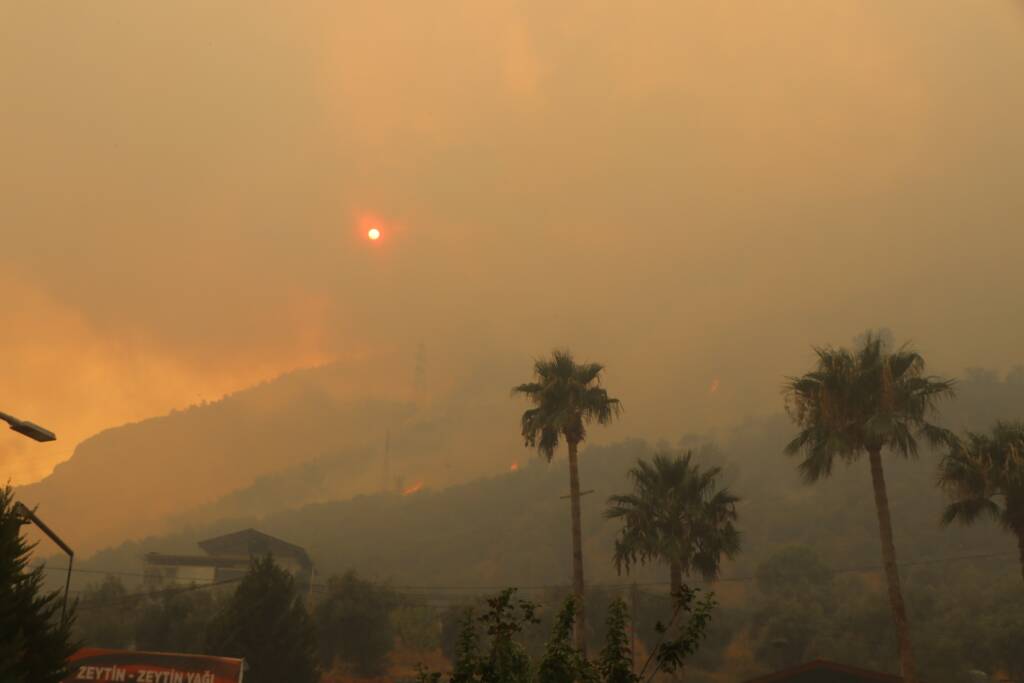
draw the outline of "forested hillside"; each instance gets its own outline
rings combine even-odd
[[[118,546],[95,555],[88,563],[95,568],[138,571],[144,551],[192,551],[196,540],[251,525],[308,548],[322,574],[354,568],[367,575],[409,585],[529,585],[565,582],[568,569],[566,539],[568,535],[567,478],[563,461],[558,455],[550,465],[524,450],[524,464],[516,471],[440,490],[429,486],[413,495],[379,494],[314,504],[266,515],[250,514],[193,523],[187,530]],[[825,561],[836,567],[875,567],[879,561],[870,478],[866,467],[842,468],[833,478],[811,486],[801,484],[793,462],[781,453],[793,430],[787,416],[752,419],[713,441],[694,435],[663,446],[695,449],[700,462],[723,465],[727,484],[743,499],[739,509],[744,551],[725,571],[726,578],[748,575],[758,562],[775,550],[791,544],[813,545]],[[888,460],[887,475],[896,537],[901,561],[930,561],[951,556],[1015,551],[1010,540],[993,526],[941,529],[938,522],[944,498],[934,485],[937,454],[923,452],[918,460]],[[616,526],[602,517],[605,497],[624,490],[626,470],[640,457],[648,457],[658,445],[634,439],[613,445],[587,448],[581,459],[582,486],[595,492],[583,498],[585,553],[590,580],[617,581],[609,553]],[[959,384],[959,397],[943,409],[944,422],[955,428],[983,428],[999,416],[1024,415],[1024,383],[1003,381],[975,372]],[[258,509],[260,500],[307,495],[296,469],[262,480],[256,488],[234,494]],[[315,487],[321,478],[309,474],[305,486]]]
[[[35,506],[83,556],[126,539],[171,532],[187,524],[243,514],[262,515],[312,502],[347,498],[363,493],[402,489],[418,482],[437,487],[506,469],[514,458],[522,458],[515,412],[506,392],[514,377],[494,386],[482,386],[468,362],[465,377],[454,378],[434,393],[416,394],[410,390],[412,369],[386,358],[365,369],[338,364],[299,371],[213,402],[103,432],[83,442],[71,457],[43,481],[17,489],[18,499]],[[488,372],[495,374],[493,358]]]

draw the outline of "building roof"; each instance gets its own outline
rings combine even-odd
[[[747,681],[746,683],[903,683],[902,677],[848,666],[824,660],[815,660],[797,666]]]
[[[201,541],[197,544],[207,553],[214,556],[230,556],[235,555],[258,556],[270,554],[279,557],[287,557],[296,559],[306,568],[312,568],[312,562],[307,553],[302,547],[298,546],[250,528],[244,530]]]

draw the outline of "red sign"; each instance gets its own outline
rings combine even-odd
[[[243,660],[239,659],[196,655],[146,652],[91,648],[82,648],[69,659],[69,675],[62,683],[76,683],[82,681],[104,681],[134,683],[242,683]]]

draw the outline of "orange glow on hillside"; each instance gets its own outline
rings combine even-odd
[[[518,471],[519,467],[518,463],[517,462],[513,462],[509,468],[510,472],[514,472]]]
[[[422,489],[424,485],[422,481],[419,481],[414,484],[408,487],[402,491],[402,496],[414,494]]]

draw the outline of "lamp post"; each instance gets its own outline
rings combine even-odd
[[[74,552],[63,540],[35,515],[35,513],[20,502],[15,502],[13,509],[14,514],[21,524],[33,523],[61,548],[69,556],[69,563],[62,609],[62,624],[66,619],[66,612]],[[9,423],[10,429],[39,442],[47,442],[56,440],[56,435],[51,431],[32,422],[20,419],[0,411],[0,420]]]
[[[39,442],[46,442],[56,440],[56,435],[52,432],[32,422],[21,420],[6,413],[0,412],[0,419],[6,422],[10,425],[10,429],[22,434]]]
[[[13,512],[22,524],[33,523],[68,555],[69,561],[62,611],[62,624],[66,619],[66,612],[74,552],[63,540],[36,516],[34,512],[19,501],[13,505]]]

